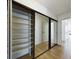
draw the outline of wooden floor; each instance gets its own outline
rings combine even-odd
[[[48,50],[48,43],[46,42],[44,42],[35,46],[35,57],[36,57],[47,50]]]
[[[70,49],[71,51],[70,40],[66,40],[64,44],[62,45],[64,46],[60,46],[58,45],[53,48],[45,53],[36,59],[71,59],[71,53]]]
[[[35,59],[71,59],[71,55],[70,52],[71,54],[70,49],[70,40],[68,40],[62,45],[64,46],[60,46],[58,45],[48,51],[42,55]],[[26,56],[22,58],[20,59],[31,59],[31,57],[26,57]],[[43,46],[41,49],[45,49]]]
[[[70,56],[67,51],[65,51],[63,47],[59,46],[55,46],[55,47],[45,53],[36,59],[70,59]]]
[[[32,57],[30,56],[25,56],[21,57],[16,59],[32,59]]]

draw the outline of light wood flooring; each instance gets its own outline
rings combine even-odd
[[[66,52],[62,46],[55,46],[55,47],[45,53],[36,59],[70,59],[70,56],[67,51]]]
[[[71,45],[70,47],[71,43],[70,40],[66,40],[63,45],[63,46],[58,45],[48,51],[36,59],[71,59]]]
[[[31,56],[24,56],[22,57],[16,59],[32,59]]]
[[[70,40],[67,40],[63,45],[63,46],[58,45],[48,51],[42,55],[35,59],[71,59],[71,55],[70,52],[71,54],[70,47]],[[31,59],[31,57],[22,57],[24,58],[20,58],[23,59]],[[42,45],[41,49],[45,49]]]
[[[35,46],[35,57],[36,57],[47,50],[48,50],[48,43],[46,42],[44,42]]]

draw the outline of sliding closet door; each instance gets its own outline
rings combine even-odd
[[[57,38],[57,22],[52,20],[51,18],[51,47],[52,47],[56,44]]]
[[[45,16],[38,13],[35,13],[35,57],[37,57],[41,55],[43,53],[48,50],[49,40],[49,33],[48,35],[49,31],[49,18]]]
[[[17,5],[13,4],[12,11],[11,27],[11,40],[10,38],[11,42],[11,48],[12,52],[11,50],[12,54],[11,52],[12,56],[12,59],[22,59],[23,58],[28,59],[32,57],[33,55],[32,51],[33,53],[34,42],[34,13],[32,12],[28,12],[30,11],[26,9],[21,7],[21,6],[18,7]]]

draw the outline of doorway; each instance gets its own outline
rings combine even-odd
[[[62,20],[62,40],[64,44],[67,40],[71,40],[71,18],[66,19]]]
[[[65,50],[68,51],[68,55],[71,56],[71,18],[67,18],[67,19],[62,20],[62,45],[63,45]],[[67,48],[68,48],[68,49],[67,50]]]

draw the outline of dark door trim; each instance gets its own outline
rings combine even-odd
[[[49,49],[51,49],[51,18],[49,18]]]
[[[31,29],[32,35],[31,34],[32,37],[32,45],[30,45],[34,48],[31,49],[32,51],[31,50],[32,58],[33,59],[35,58],[35,12],[32,13],[33,17],[32,15],[32,21],[30,22],[34,25],[31,25],[32,31]]]

